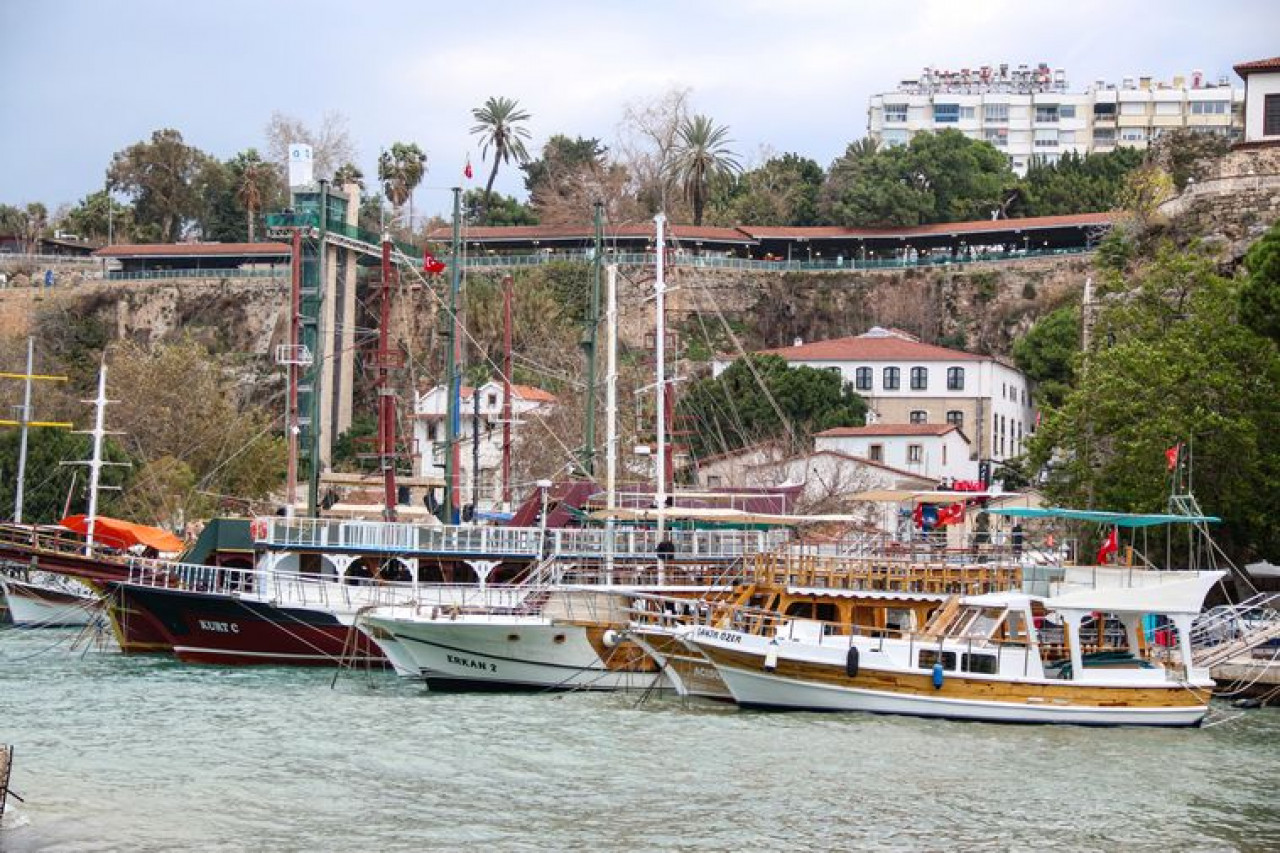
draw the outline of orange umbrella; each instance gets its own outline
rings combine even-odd
[[[183,541],[167,531],[157,528],[97,515],[94,526],[94,539],[103,544],[123,550],[139,545],[153,548],[159,552],[180,552],[184,546]],[[60,525],[76,533],[87,535],[88,529],[88,518],[84,515],[73,515],[60,520]]]

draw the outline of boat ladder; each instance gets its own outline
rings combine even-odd
[[[1216,608],[1197,620],[1191,632],[1193,659],[1196,666],[1211,667],[1248,653],[1266,643],[1280,638],[1280,593],[1262,593],[1236,605]]]

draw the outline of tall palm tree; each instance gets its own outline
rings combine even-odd
[[[487,157],[490,147],[494,150],[493,166],[485,187],[483,202],[484,211],[488,210],[492,189],[500,163],[509,163],[513,157],[519,165],[527,162],[530,158],[524,142],[531,138],[528,129],[519,123],[529,120],[531,114],[519,108],[517,100],[504,97],[491,97],[485,101],[483,107],[472,109],[473,117],[477,123],[470,132],[481,137],[482,158]]]
[[[248,241],[254,243],[256,214],[262,208],[266,194],[270,191],[273,175],[271,165],[262,160],[256,149],[251,148],[238,154],[233,162],[233,167],[238,174],[236,190],[236,198],[246,209]]]
[[[362,171],[351,162],[347,162],[335,170],[333,177],[333,184],[338,187],[343,187],[349,184],[356,184],[362,191],[364,188],[364,176]]]
[[[390,151],[385,150],[381,153],[378,164],[378,176],[383,185],[386,196],[398,213],[400,208],[408,201],[409,207],[409,226],[411,231],[413,218],[412,199],[413,190],[422,182],[427,170],[427,155],[414,143],[397,143],[392,144]]]
[[[732,140],[728,139],[729,128],[717,125],[707,116],[697,115],[685,119],[679,129],[676,151],[671,165],[673,177],[679,182],[686,197],[694,208],[694,225],[701,225],[712,178],[739,173],[742,168],[735,155],[728,147]]]

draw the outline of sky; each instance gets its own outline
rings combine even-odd
[[[689,88],[692,108],[729,127],[734,149],[748,166],[788,151],[812,157],[825,167],[866,130],[868,99],[929,67],[955,69],[1007,63],[1063,67],[1074,92],[1095,80],[1147,75],[1166,80],[1201,68],[1210,81],[1226,75],[1239,87],[1231,65],[1280,54],[1280,3],[1275,0],[1081,0],[1042,5],[1019,0],[916,0],[910,3],[851,0],[555,0],[432,2],[390,0],[0,0],[0,203],[44,202],[51,210],[100,189],[113,153],[171,126],[189,143],[223,160],[249,147],[265,150],[265,127],[275,111],[317,127],[329,111],[344,115],[367,180],[375,176],[378,153],[395,142],[417,142],[428,154],[428,175],[414,197],[418,213],[447,214],[451,186],[481,186],[488,173],[471,130],[471,110],[490,96],[514,97],[530,114],[531,153],[556,133],[615,141],[626,104],[656,99],[673,87]],[[494,188],[524,198],[521,172],[505,166]],[[470,183],[461,174],[469,156],[477,173]]]

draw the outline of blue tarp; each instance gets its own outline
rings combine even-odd
[[[1177,524],[1217,523],[1221,521],[1219,517],[1164,514],[1141,514],[1101,511],[1068,509],[1055,507],[1041,508],[1018,507],[988,508],[989,514],[1023,518],[1058,518],[1090,522],[1121,527],[1132,528]]]

